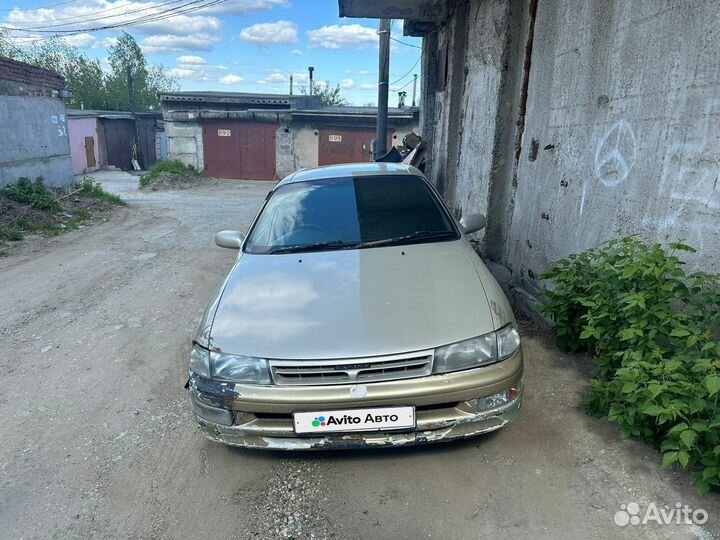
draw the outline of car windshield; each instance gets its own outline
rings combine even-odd
[[[281,186],[274,191],[250,233],[245,246],[246,253],[271,254],[294,252],[349,249],[441,241],[458,239],[459,235],[449,215],[427,183],[420,177],[407,175],[328,179],[294,183]]]

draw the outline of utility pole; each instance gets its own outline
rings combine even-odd
[[[293,76],[291,73],[289,76],[289,94],[292,95],[293,95]]]
[[[131,66],[127,66],[127,78],[129,97],[130,112],[131,112],[133,119],[133,142],[131,150],[131,164],[134,168],[139,169],[140,155],[139,156],[138,145],[139,140],[138,131],[137,118],[135,112],[135,100],[134,81]],[[135,163],[139,163],[136,168]]]
[[[379,67],[378,90],[378,102],[376,135],[374,151],[374,159],[378,159],[387,153],[388,98],[389,86],[389,55],[390,43],[391,23],[391,19],[380,19],[378,34],[379,36]]]
[[[413,86],[412,101],[412,106],[415,107],[416,105],[416,87],[418,75],[414,74]]]
[[[313,77],[314,67],[310,66],[308,67],[309,77],[309,90],[308,94],[312,96],[314,92],[313,85]]]
[[[134,116],[135,110],[135,100],[134,83],[132,71],[131,66],[127,66],[127,82],[128,86],[129,98],[130,111]]]

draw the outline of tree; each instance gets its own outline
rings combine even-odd
[[[344,106],[348,104],[347,100],[341,95],[341,89],[339,84],[334,87],[332,87],[329,81],[324,82],[326,83],[312,82],[313,95],[319,95],[321,98],[321,104],[324,106]],[[301,94],[307,94],[307,90],[305,87],[301,87]]]
[[[135,107],[137,111],[159,108],[157,92],[178,90],[177,82],[162,65],[149,65],[137,42],[128,34],[124,33],[109,50],[109,56],[111,69],[110,73],[105,73],[99,61],[88,57],[59,37],[53,37],[22,48],[15,46],[6,29],[0,28],[0,56],[4,56],[56,71],[65,78],[73,97],[68,100],[68,106],[74,108],[129,110],[130,104],[127,75],[129,67],[134,83]]]
[[[12,42],[10,38],[10,34],[8,29],[4,27],[0,27],[0,56],[12,58],[17,58],[17,56],[20,52],[19,48],[15,46]]]
[[[109,50],[109,62],[112,70],[108,77],[107,93],[109,102],[118,109],[130,110],[131,106],[128,84],[128,74],[132,79],[135,111],[159,108],[158,92],[175,90],[179,88],[176,79],[169,75],[164,66],[160,65],[149,66],[140,47],[131,35],[124,32]]]

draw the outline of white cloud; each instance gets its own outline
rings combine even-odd
[[[114,47],[117,43],[117,38],[113,37],[108,37],[103,39],[101,43],[103,48],[109,49],[110,47]]]
[[[286,75],[280,72],[273,72],[268,76],[264,79],[269,82],[274,82],[278,83],[282,82],[286,82],[288,79]]]
[[[234,85],[240,83],[244,80],[242,77],[232,74],[230,74],[225,76],[218,79],[218,83],[219,82],[224,85]]]
[[[262,85],[266,85],[267,83],[267,81],[263,80],[258,80],[257,83]]]
[[[216,44],[221,38],[215,35],[200,33],[198,34],[189,34],[185,36],[167,35],[156,35],[147,37],[141,42],[141,46],[144,52],[151,54],[162,54],[186,51],[211,51],[215,42]]]
[[[178,78],[190,80],[207,82],[216,81],[217,77],[216,73],[227,71],[227,67],[220,65],[208,65],[206,60],[202,57],[191,55],[184,55],[177,58],[179,66],[168,70],[169,74]]]
[[[185,68],[172,68],[168,70],[168,74],[177,78],[182,79],[198,81],[205,81],[207,82],[216,80],[206,72],[202,70],[198,70]]]
[[[378,38],[375,30],[358,24],[349,24],[345,25],[334,25],[324,26],[319,29],[306,31],[307,33],[311,47],[318,47],[330,49],[338,49],[345,46],[358,47],[362,47],[372,43],[377,43]]]
[[[15,8],[7,15],[7,22],[26,28],[42,27],[45,31],[55,28],[62,30],[70,28],[82,30],[102,26],[130,23],[128,27],[132,32],[151,34],[155,32],[182,35],[201,32],[215,32],[220,30],[222,24],[219,18],[207,14],[203,15],[200,10],[191,15],[181,14],[166,18],[168,9],[166,0],[137,1],[125,0],[78,0],[71,2],[61,2],[62,7],[29,9]],[[131,24],[139,18],[148,21],[141,24]]]
[[[340,87],[343,89],[349,89],[354,88],[355,84],[354,80],[350,79],[345,79],[340,82]]]
[[[292,52],[293,55],[298,56],[302,56],[303,54],[303,52],[302,51],[298,49],[294,49]]]
[[[90,33],[83,33],[65,37],[63,39],[68,45],[76,47],[83,49],[94,48],[97,42],[96,38]]]
[[[377,84],[374,84],[364,83],[359,85],[359,88],[364,89],[370,89],[374,90],[377,89]]]
[[[296,42],[298,37],[298,29],[295,23],[283,20],[270,23],[259,23],[243,29],[240,34],[240,39],[244,41],[258,45],[279,44],[290,44]]]
[[[206,65],[207,61],[203,58],[199,56],[193,55],[184,55],[178,57],[177,60],[180,64],[195,65]]]
[[[202,13],[207,13],[223,15],[242,15],[254,12],[271,10],[275,7],[289,7],[290,3],[286,0],[230,0],[202,10]]]

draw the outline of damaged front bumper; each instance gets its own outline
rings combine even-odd
[[[498,364],[467,371],[419,378],[368,384],[358,393],[358,385],[312,386],[300,387],[264,386],[220,383],[191,375],[188,388],[193,408],[202,433],[211,440],[234,446],[281,450],[301,450],[385,447],[426,444],[470,437],[502,428],[517,418],[522,402],[522,389],[523,358],[521,349],[512,357]],[[372,432],[334,433],[314,436],[297,435],[293,428],[292,412],[301,411],[321,411],[330,409],[383,407],[393,405],[413,405],[416,410],[416,426],[413,430]],[[486,398],[511,389],[513,397],[510,401],[494,408],[487,408]],[[352,398],[362,394],[362,399]]]

